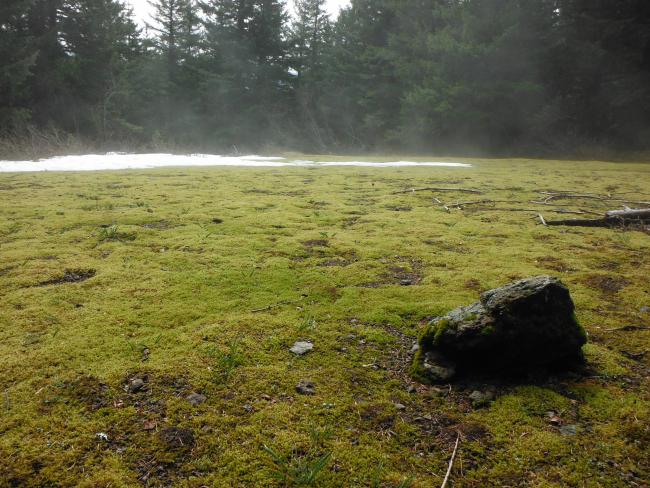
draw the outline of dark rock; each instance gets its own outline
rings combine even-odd
[[[479,302],[454,310],[444,317],[439,317],[431,321],[419,341],[420,349],[415,356],[412,373],[415,378],[426,383],[447,382],[458,374],[521,374],[527,371],[567,365],[582,360],[582,348],[587,339],[584,329],[578,324],[574,312],[574,305],[568,289],[557,279],[546,275],[519,281],[482,294]]]
[[[190,404],[194,406],[198,406],[204,403],[207,399],[208,398],[204,395],[196,393],[191,393],[191,394],[187,396],[187,400]]]
[[[298,393],[302,395],[315,395],[315,386],[313,382],[305,380],[301,380],[296,387],[297,394]]]
[[[175,449],[190,448],[194,445],[195,441],[194,435],[192,430],[184,428],[170,427],[162,430],[159,435],[163,443],[170,449]]]

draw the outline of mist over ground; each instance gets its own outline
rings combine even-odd
[[[142,29],[142,18],[130,17],[130,5],[114,0],[4,0],[0,9],[2,32],[0,43],[0,126],[3,135],[0,150],[4,158],[97,150],[177,151],[235,153],[294,150],[324,153],[384,152],[505,155],[610,156],[640,154],[650,148],[650,3],[639,0],[600,2],[581,0],[499,0],[441,1],[353,0],[338,16],[330,16],[332,3],[321,0],[296,0],[294,14],[289,15],[290,4],[282,0],[225,1],[156,0],[151,7],[154,28]]]

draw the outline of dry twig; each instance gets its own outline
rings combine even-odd
[[[620,327],[608,329],[604,329],[604,331],[609,332],[628,331],[649,330],[650,330],[650,327],[644,326],[628,325]]]
[[[456,188],[432,187],[427,187],[423,188],[414,188],[406,190],[398,191],[391,193],[394,194],[404,194],[417,192],[424,191],[431,191],[452,192],[456,191],[457,192],[471,193],[478,194],[482,194],[482,191],[474,189]]]
[[[457,438],[455,445],[454,450],[451,457],[446,475],[442,483],[441,488],[445,488],[447,484],[450,477],[453,465],[457,452],[460,440],[460,433],[458,433]]]

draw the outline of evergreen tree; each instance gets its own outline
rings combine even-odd
[[[198,27],[199,21],[197,13],[197,6],[193,0],[157,0],[150,3],[154,8],[153,23],[147,26],[156,33],[157,47],[166,57],[170,72],[172,74],[179,63],[190,58],[195,51],[198,43]]]
[[[78,133],[99,134],[102,140],[110,139],[113,123],[122,117],[115,111],[117,99],[120,95],[120,79],[128,61],[135,57],[139,50],[138,31],[131,17],[131,12],[118,0],[65,0],[60,10],[59,35],[67,57],[65,63],[66,68],[65,81],[68,88],[74,94],[73,103],[67,110],[74,114]]]
[[[200,92],[199,104],[211,133],[205,136],[224,142],[228,146],[240,146],[250,143],[250,134],[256,134],[255,142],[274,137],[281,142],[287,135],[285,128],[290,101],[290,94],[287,69],[285,31],[286,19],[285,2],[276,0],[213,0],[201,4],[204,13],[206,34],[205,51],[207,55],[204,66],[207,74]]]
[[[29,88],[28,81],[37,56],[29,30],[27,14],[31,0],[4,0],[0,7],[0,60],[0,127],[5,131],[20,127],[29,121],[30,115],[27,105],[29,94]]]

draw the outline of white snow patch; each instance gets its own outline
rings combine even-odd
[[[358,161],[328,162],[321,162],[298,160],[290,160],[280,157],[272,157],[251,155],[247,156],[227,156],[200,154],[186,155],[158,154],[139,154],[110,153],[102,155],[79,155],[55,157],[36,161],[0,161],[0,172],[70,171],[89,171],[160,168],[160,167],[217,166],[252,167],[328,167],[333,166],[384,167],[407,167],[411,166],[450,167],[471,167],[471,164],[443,162],[421,162],[399,161],[382,163]]]

